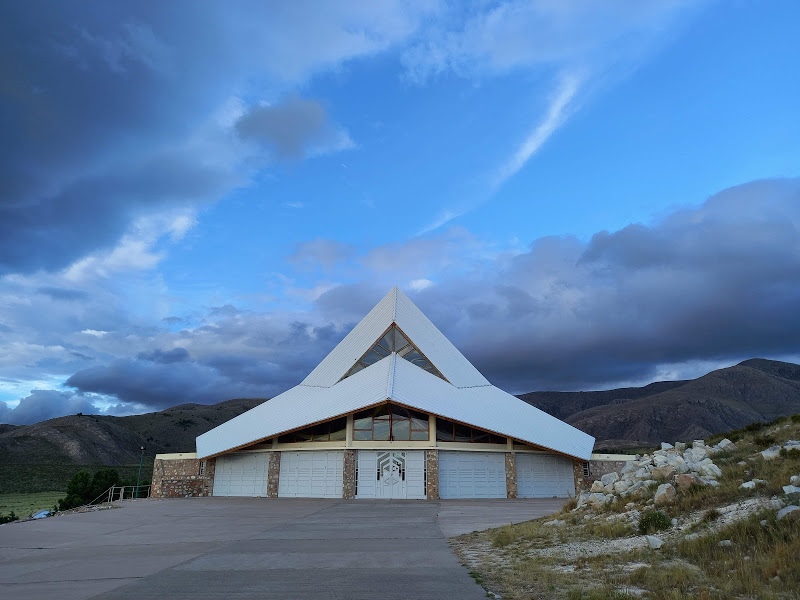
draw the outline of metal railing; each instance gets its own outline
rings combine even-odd
[[[132,499],[149,498],[151,491],[151,485],[130,485],[126,486],[111,486],[107,492],[107,497],[106,502],[110,503],[113,502],[128,499]]]

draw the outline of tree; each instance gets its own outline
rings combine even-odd
[[[58,510],[66,510],[88,504],[100,496],[111,487],[120,483],[119,473],[114,469],[107,468],[98,470],[93,477],[87,472],[82,470],[75,474],[68,484],[66,497],[58,500]]]

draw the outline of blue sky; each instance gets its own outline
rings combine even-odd
[[[48,3],[5,3],[0,14],[0,296],[0,422],[25,423],[80,411],[124,415],[189,402],[211,403],[242,396],[270,397],[296,384],[393,285],[399,285],[490,380],[508,391],[597,389],[692,377],[754,356],[800,361],[800,76],[799,8],[795,2],[562,1],[448,3],[416,2]]]

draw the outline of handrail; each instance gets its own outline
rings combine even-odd
[[[151,485],[130,485],[126,486],[111,486],[104,495],[108,496],[106,502],[110,503],[116,501],[127,499],[149,498],[151,491]],[[142,494],[142,488],[144,488],[144,494]],[[126,490],[130,490],[130,492],[126,492]]]

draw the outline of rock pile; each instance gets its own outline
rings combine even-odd
[[[777,458],[780,454],[781,450],[784,450],[788,452],[795,450],[800,451],[800,441],[792,440],[788,440],[783,446],[777,445],[771,447],[761,452],[762,457],[766,460],[771,460]]]
[[[655,487],[653,502],[656,506],[667,504],[675,498],[676,488],[687,489],[693,485],[715,486],[719,484],[717,480],[723,473],[710,457],[720,452],[734,449],[736,445],[727,438],[713,446],[707,446],[703,440],[695,440],[688,449],[685,443],[679,442],[674,445],[667,443],[661,443],[661,449],[628,462],[619,474],[615,472],[609,473],[593,483],[589,492],[582,492],[578,499],[577,508],[602,506],[619,498],[630,498],[634,500],[642,500],[649,497]]]

